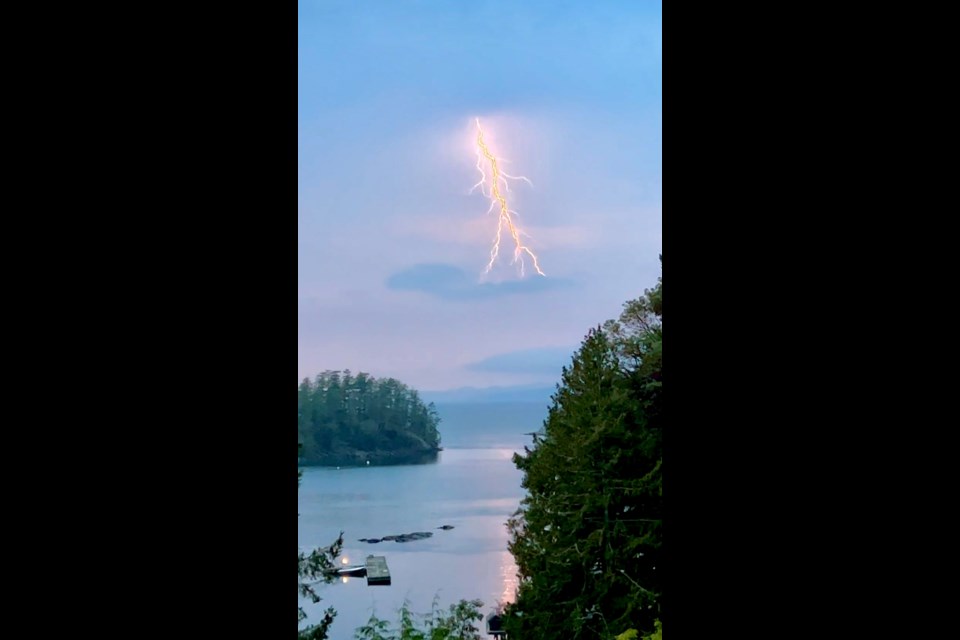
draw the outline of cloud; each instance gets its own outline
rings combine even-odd
[[[467,369],[475,371],[502,373],[535,374],[545,374],[558,376],[563,366],[569,365],[576,348],[572,347],[546,347],[521,350],[495,355],[466,365]]]
[[[571,286],[573,282],[560,278],[534,276],[519,280],[509,280],[498,282],[478,282],[465,271],[455,266],[447,264],[418,264],[394,274],[387,279],[386,286],[392,290],[422,292],[447,300],[465,300],[482,299],[521,294],[533,294]]]

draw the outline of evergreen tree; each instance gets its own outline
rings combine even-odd
[[[434,408],[423,403],[416,391],[394,379],[376,379],[361,371],[354,375],[349,371],[324,371],[312,380],[304,379],[298,387],[298,438],[303,447],[302,464],[348,464],[358,452],[408,454],[411,458],[438,450],[440,442],[438,427],[440,419]]]
[[[520,640],[563,638],[612,638],[633,630],[646,634],[655,632],[661,604],[662,442],[661,401],[662,307],[662,278],[656,288],[625,304],[621,318],[589,331],[569,367],[564,368],[543,430],[535,437],[534,448],[514,457],[528,494],[510,522],[510,548],[517,562],[521,579],[516,602],[507,608],[506,625],[511,637]]]

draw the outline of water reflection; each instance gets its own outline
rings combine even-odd
[[[500,554],[500,577],[503,585],[499,600],[501,606],[514,602],[518,585],[518,580],[517,576],[518,568],[513,556],[508,550],[509,538],[509,530],[506,524],[506,517],[500,529],[503,550]],[[514,500],[510,506],[515,509],[518,504]]]
[[[500,597],[500,604],[508,604],[514,602],[518,585],[518,581],[517,574],[518,568],[510,551],[504,551],[501,555],[501,575],[503,582],[503,590]]]

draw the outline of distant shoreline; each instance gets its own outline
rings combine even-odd
[[[437,448],[393,451],[352,451],[336,452],[310,458],[298,458],[298,467],[350,467],[383,466],[432,463],[437,461],[439,452],[443,450],[442,446]]]

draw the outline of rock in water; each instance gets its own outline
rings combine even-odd
[[[390,541],[401,542],[407,542],[432,537],[433,533],[421,531],[403,534],[382,536],[383,538],[359,539],[360,542],[375,543]]]
[[[399,542],[406,542],[414,540],[424,539],[432,536],[432,532],[414,532],[409,534],[404,534],[400,536],[397,536],[396,541]]]

